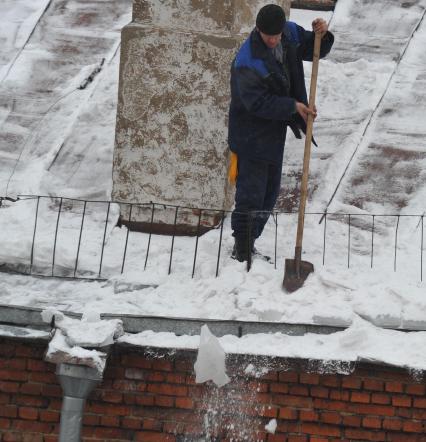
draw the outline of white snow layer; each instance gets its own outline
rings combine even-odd
[[[319,360],[324,361],[324,372],[334,367],[333,362],[338,361],[357,361],[378,362],[396,366],[406,367],[415,370],[426,370],[426,354],[424,347],[426,332],[405,332],[381,329],[358,317],[346,330],[328,335],[321,335],[309,333],[303,336],[291,336],[280,333],[266,334],[262,333],[245,335],[239,338],[235,336],[228,335],[218,338],[220,345],[227,354],[247,354]],[[146,331],[133,335],[126,334],[117,341],[142,346],[187,349],[198,349],[200,342],[200,336],[177,336],[172,333],[155,333],[151,331]],[[261,371],[261,368],[249,366],[245,369],[250,373]]]

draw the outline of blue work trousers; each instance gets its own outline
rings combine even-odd
[[[257,239],[261,234],[279,195],[282,171],[282,160],[277,163],[273,163],[266,161],[239,157],[238,158],[238,173],[236,185],[235,206],[231,219],[231,225],[233,232],[233,236],[238,238],[244,241],[249,237],[253,240]]]

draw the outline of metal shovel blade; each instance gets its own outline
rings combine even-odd
[[[310,273],[314,272],[314,267],[312,263],[305,261],[299,261],[298,265],[299,269],[297,269],[296,263],[296,259],[285,259],[285,273],[283,283],[283,287],[287,292],[291,293],[302,287],[305,281]]]

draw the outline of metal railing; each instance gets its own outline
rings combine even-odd
[[[218,276],[223,255],[224,227],[227,217],[231,211],[170,205],[151,202],[147,203],[133,203],[77,199],[62,197],[23,195],[16,199],[0,198],[0,228],[6,213],[1,211],[3,207],[33,201],[33,217],[28,219],[27,223],[31,224],[31,239],[28,251],[24,251],[15,262],[5,262],[7,257],[1,258],[0,265],[3,271],[12,271],[29,275],[81,279],[103,280],[108,277],[104,269],[106,247],[108,242],[108,229],[112,230],[117,225],[119,205],[122,213],[121,222],[130,225],[137,217],[144,216],[145,236],[137,236],[129,228],[121,240],[122,254],[115,253],[114,257],[115,273],[125,271],[129,247],[132,241],[139,243],[144,239],[143,256],[140,270],[147,270],[151,253],[153,239],[157,218],[164,218],[166,211],[172,225],[170,237],[162,237],[162,242],[169,242],[167,265],[167,273],[172,274],[176,239],[180,222],[179,215],[183,214],[187,223],[189,212],[195,237],[186,240],[194,241],[192,256],[185,256],[189,276],[194,277],[199,259],[199,246],[203,236],[200,236],[212,219],[216,220],[214,228],[218,233],[215,256],[214,276]],[[420,282],[423,278],[424,215],[348,213],[307,212],[305,218],[322,230],[321,258],[316,260],[325,265],[332,238],[327,235],[330,221],[338,221],[341,230],[346,225],[346,238],[340,240],[337,247],[343,260],[344,249],[346,265],[350,269],[354,256],[353,252],[354,230],[362,232],[364,237],[368,237],[368,248],[361,254],[364,261],[368,255],[369,268],[373,268],[376,261],[376,242],[379,235],[383,239],[388,247],[392,241],[392,252],[393,270],[397,272],[401,241],[399,234],[402,218],[417,222],[416,229],[420,228],[418,239],[409,245],[418,249],[418,263]],[[268,229],[273,242],[273,265],[276,270],[279,253],[278,228],[289,217],[296,217],[294,212],[273,211],[269,214]],[[67,235],[67,243],[72,245],[75,251],[72,259],[59,265],[57,261],[58,247],[64,240],[65,231]],[[84,245],[92,242],[92,249],[85,252],[96,258],[97,264],[93,269],[93,258],[90,266],[81,264]],[[50,243],[50,252],[44,252],[41,264],[36,262],[37,247],[46,247],[46,243]],[[250,221],[261,213],[253,212],[246,215]],[[61,224],[69,213],[68,225],[61,229]],[[50,239],[46,240],[46,230],[54,228]],[[86,230],[98,237],[85,237]],[[322,226],[318,227],[316,219],[323,221]],[[13,222],[13,216],[11,221],[6,215],[6,222]],[[38,236],[44,234],[40,244]],[[292,248],[285,252],[291,256]],[[75,238],[70,242],[72,234]],[[51,253],[50,259],[45,257]]]

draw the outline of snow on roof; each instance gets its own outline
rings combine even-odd
[[[257,246],[263,253],[274,256],[275,234],[278,246],[276,266],[257,258],[248,274],[244,265],[229,259],[232,243],[229,219],[225,220],[218,278],[215,277],[219,231],[214,230],[200,237],[197,266],[191,279],[194,238],[176,238],[170,276],[170,237],[153,236],[149,260],[144,272],[147,234],[131,232],[124,273],[120,274],[127,229],[115,227],[119,207],[112,205],[107,229],[103,273],[107,281],[67,281],[4,274],[0,280],[0,303],[83,312],[112,313],[177,317],[338,325],[349,326],[348,330],[328,337],[296,337],[269,335],[220,338],[226,351],[250,352],[257,348],[275,354],[285,350],[287,356],[381,360],[391,364],[425,368],[418,339],[424,339],[423,333],[403,333],[374,327],[426,330],[426,301],[423,277],[423,217],[425,210],[425,91],[421,82],[425,75],[424,42],[426,35],[423,2],[403,6],[391,0],[364,2],[363,8],[354,8],[351,0],[339,0],[330,23],[336,39],[331,55],[320,63],[317,104],[320,113],[314,129],[320,146],[313,150],[310,184],[313,193],[306,210],[320,213],[329,205],[327,223],[318,224],[319,215],[307,215],[304,242],[304,258],[314,263],[315,269],[303,288],[290,296],[282,291],[284,258],[293,258],[296,215],[279,215],[277,227],[271,220]],[[48,1],[3,3],[0,18],[0,35],[8,35],[0,51],[0,95],[4,104],[0,109],[0,196],[23,194],[48,194],[91,199],[107,199],[110,194],[119,53],[119,29],[131,19],[131,1],[102,2],[103,11],[94,22],[77,20],[78,7],[58,11],[53,7],[42,13]],[[36,200],[5,203],[0,210],[0,263],[25,267],[33,254],[35,268],[48,272],[52,261],[58,201],[45,199],[42,204],[34,250],[32,246]],[[99,271],[99,256],[105,221],[105,204],[89,206],[78,266],[79,274],[92,277]],[[55,253],[56,270],[74,269],[83,204],[67,208],[61,219]],[[289,136],[285,152],[281,208],[294,208],[303,144]],[[135,339],[178,346],[184,338],[146,332]],[[107,59],[102,70],[85,90],[75,90],[103,59]],[[308,27],[312,12],[297,11],[293,19]],[[189,337],[187,345],[195,345],[197,337]],[[306,77],[310,77],[310,64],[306,63]],[[372,244],[373,221],[376,235]]]

